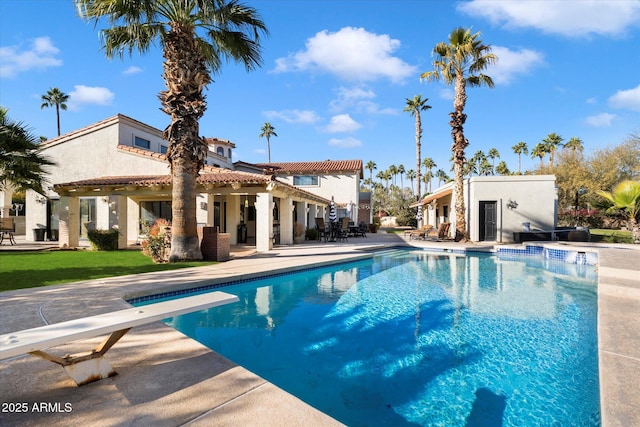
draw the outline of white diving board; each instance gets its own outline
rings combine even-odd
[[[0,335],[0,361],[27,353],[61,365],[78,385],[85,384],[115,375],[114,371],[103,356],[110,348],[132,328],[183,314],[228,304],[239,301],[237,296],[222,292],[216,291],[138,307],[97,315]],[[93,338],[105,334],[110,334],[101,344],[87,352],[73,355],[57,356],[43,350],[75,341]]]

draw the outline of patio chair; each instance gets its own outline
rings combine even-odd
[[[6,217],[4,218],[0,218],[0,243],[1,245],[5,237],[8,237],[11,245],[15,245],[16,243],[14,236],[15,230],[15,223],[13,217]]]
[[[325,224],[323,218],[319,217],[315,219],[316,229],[318,233],[317,238],[317,240],[321,240],[323,237],[325,242],[327,241],[329,236],[328,236],[330,232],[328,228]]]
[[[424,238],[426,239],[443,240],[447,238],[448,236],[448,232],[450,227],[450,223],[446,222],[439,225],[437,230],[432,230],[426,234]]]
[[[348,217],[345,217],[341,218],[339,227],[337,231],[337,239],[343,241],[347,241],[348,236],[349,232],[349,223],[350,219]]]
[[[409,238],[418,240],[419,239],[425,239],[428,233],[433,231],[434,227],[431,225],[425,225],[421,228],[416,230],[412,230],[408,232]],[[407,234],[406,231],[405,234]]]
[[[356,235],[359,236],[366,237],[367,226],[364,221],[361,221],[358,226],[358,230]]]

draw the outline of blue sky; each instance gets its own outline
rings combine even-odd
[[[392,164],[415,168],[414,119],[403,111],[406,99],[421,94],[433,108],[423,113],[422,157],[430,157],[450,175],[450,129],[447,115],[452,109],[453,90],[444,84],[420,81],[419,74],[432,70],[432,48],[458,26],[474,28],[499,57],[499,63],[486,71],[495,81],[495,88],[468,88],[466,135],[470,142],[467,156],[496,147],[512,171],[517,169],[517,157],[510,147],[522,140],[531,148],[553,131],[567,140],[574,136],[583,139],[586,153],[623,142],[631,133],[640,133],[640,0],[563,1],[314,0],[244,0],[259,11],[271,34],[263,40],[263,67],[251,72],[230,62],[207,89],[208,108],[201,122],[201,135],[232,140],[237,146],[233,160],[267,162],[266,139],[257,137],[264,122],[270,121],[279,136],[271,139],[271,161],[296,161],[352,159],[373,160],[381,171]],[[163,89],[161,53],[157,48],[146,54],[107,61],[101,49],[97,29],[77,17],[72,0],[0,0],[0,105],[8,108],[10,117],[28,124],[36,135],[56,136],[55,109],[41,109],[41,96],[52,86],[70,95],[69,109],[60,113],[63,134],[120,113],[164,130],[169,118],[161,112],[157,94]],[[523,157],[523,169],[532,168],[539,160]]]

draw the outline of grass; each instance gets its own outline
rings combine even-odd
[[[162,264],[156,264],[148,257],[144,255],[139,251],[128,250],[116,251],[89,251],[85,250],[71,251],[12,251],[0,252],[0,292],[18,289],[47,286],[93,279],[159,271],[167,271],[184,268],[211,265],[215,262],[193,262]]]
[[[631,231],[622,230],[602,229],[590,229],[591,239],[592,242],[609,243],[633,243],[631,235]]]

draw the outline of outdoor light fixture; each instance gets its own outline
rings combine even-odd
[[[248,196],[247,198],[246,196],[244,203],[245,208],[248,208],[249,206]]]
[[[510,199],[509,200],[507,203],[507,208],[512,210],[517,208],[518,207],[518,203],[517,202]]]

